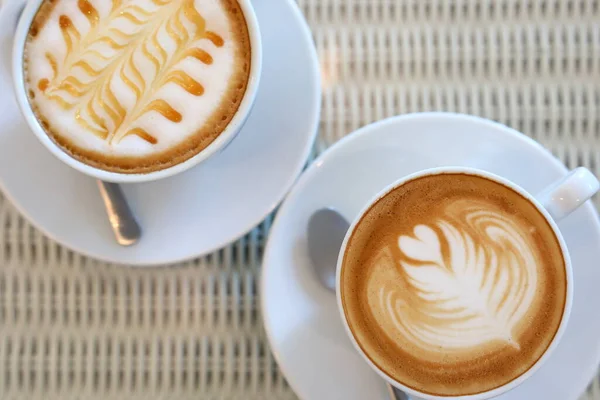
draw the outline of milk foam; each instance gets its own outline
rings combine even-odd
[[[413,235],[399,235],[397,244],[401,259],[394,258],[392,249],[382,248],[376,260],[368,285],[368,303],[377,322],[390,337],[398,337],[426,351],[462,352],[493,341],[502,341],[518,350],[520,345],[513,334],[514,327],[527,315],[536,293],[538,262],[533,252],[535,247],[527,228],[515,218],[482,201],[459,199],[445,206],[440,216],[435,221],[415,226]]]
[[[568,287],[565,264],[559,240],[545,217],[532,202],[509,187],[483,177],[462,173],[441,173],[417,178],[397,187],[374,203],[361,218],[349,238],[340,269],[339,294],[348,326],[358,345],[373,364],[395,380],[422,393],[445,397],[473,395],[503,386],[525,373],[544,355],[554,339],[563,319]]]
[[[28,45],[26,52],[29,82],[39,113],[47,119],[54,130],[76,146],[111,156],[146,156],[162,152],[182,142],[203,127],[219,105],[234,71],[235,45],[228,16],[221,2],[216,0],[173,0],[141,0],[129,1],[89,0],[89,4],[96,10],[98,16],[96,27],[80,9],[82,1],[59,1],[37,36]],[[209,64],[185,52],[190,49],[204,51],[213,60]],[[65,21],[64,16],[68,17],[75,29],[69,31],[70,39],[66,39],[60,26]],[[190,4],[201,18],[195,20],[185,8]],[[47,89],[43,91],[38,83],[47,80]],[[67,40],[72,40],[72,50],[68,51]],[[211,32],[223,40],[217,40],[206,32]],[[197,84],[203,86],[204,92],[200,95]],[[56,74],[53,70],[51,59],[56,63]],[[102,108],[101,104],[108,104],[109,108]],[[178,44],[175,35],[182,41]]]

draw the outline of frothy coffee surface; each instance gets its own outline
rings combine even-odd
[[[342,264],[341,294],[344,311],[357,342],[371,360],[394,379],[421,392],[443,396],[476,394],[502,386],[524,373],[543,355],[559,328],[566,299],[566,271],[558,239],[540,212],[525,198],[505,186],[481,177],[463,174],[442,174],[418,178],[401,186],[379,200],[362,218],[350,239]]]
[[[25,49],[25,73],[30,103],[42,125],[51,138],[74,157],[97,168],[124,173],[143,173],[163,169],[186,160],[203,150],[219,136],[234,116],[244,95],[249,78],[251,49],[247,25],[237,0],[48,0],[40,8],[31,26]]]

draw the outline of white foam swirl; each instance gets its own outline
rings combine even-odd
[[[425,350],[461,350],[484,344],[494,340],[500,340],[519,348],[519,344],[514,335],[514,329],[527,313],[535,296],[537,284],[537,266],[533,242],[525,226],[489,204],[467,200],[457,200],[444,208],[444,214],[432,224],[415,226],[413,235],[398,237],[399,261],[395,256],[395,249],[383,249],[376,261],[377,265],[369,286],[369,291],[377,294],[369,299],[373,314],[385,331],[392,337],[399,334],[407,341]]]

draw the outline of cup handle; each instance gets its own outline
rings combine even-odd
[[[599,190],[600,184],[597,178],[586,168],[580,167],[570,172],[567,176],[553,183],[536,196],[537,200],[541,203],[555,221],[563,219],[588,200]]]

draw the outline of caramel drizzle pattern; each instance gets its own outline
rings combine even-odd
[[[206,65],[212,64],[213,59],[210,53],[192,44],[202,39],[208,39],[218,48],[224,45],[224,39],[216,33],[206,30],[205,20],[196,9],[193,0],[152,0],[155,9],[147,10],[133,2],[125,3],[121,0],[112,0],[112,6],[109,14],[103,19],[89,0],[78,0],[78,9],[87,19],[91,28],[83,37],[68,15],[59,16],[59,24],[66,47],[66,53],[63,60],[58,61],[54,55],[48,52],[45,56],[53,72],[52,77],[39,80],[37,88],[64,110],[74,110],[77,123],[85,129],[111,144],[118,143],[128,135],[135,135],[151,144],[157,144],[157,139],[143,128],[134,125],[145,114],[154,111],[176,124],[182,121],[182,115],[164,99],[156,98],[156,92],[168,83],[175,83],[193,96],[203,96],[204,86],[181,69],[177,69],[177,65],[186,58],[193,58]],[[111,88],[111,83],[117,74],[137,100],[131,109],[126,109]],[[140,55],[154,67],[154,80],[146,83],[133,58]],[[162,27],[177,46],[170,55],[159,40],[159,34]],[[131,32],[125,32],[113,26],[118,19],[126,19],[135,29]],[[99,51],[99,47],[111,49],[109,53]],[[84,78],[78,78],[77,71],[83,72]],[[192,32],[186,27],[186,23],[193,26]],[[100,68],[93,67],[99,64],[104,66]]]

